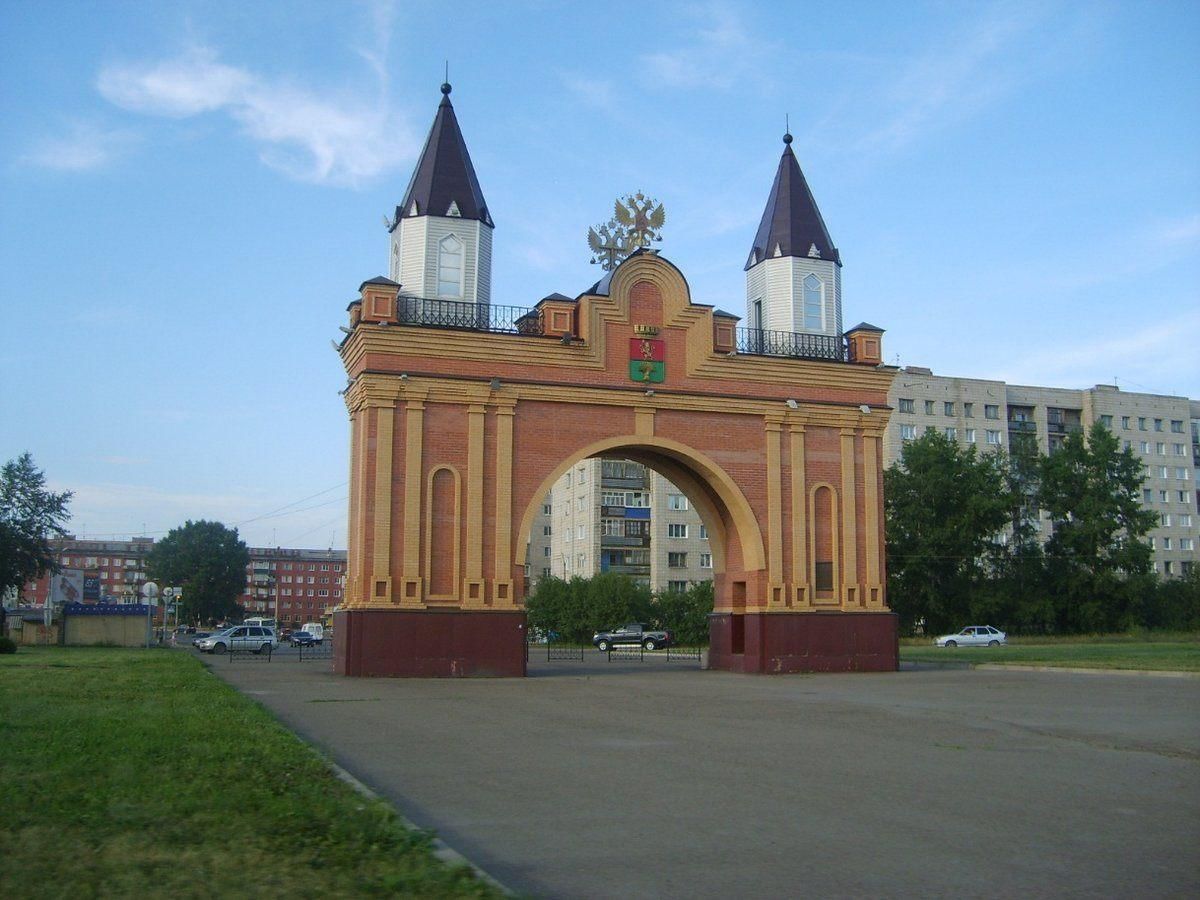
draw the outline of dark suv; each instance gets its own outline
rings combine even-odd
[[[639,623],[630,623],[610,631],[602,631],[594,634],[593,643],[600,651],[607,651],[616,646],[640,645],[646,650],[653,650],[668,647],[672,641],[670,632],[650,630],[647,626]]]

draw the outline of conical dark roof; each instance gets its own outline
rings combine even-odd
[[[791,135],[785,135],[785,147],[762,219],[745,266],[747,270],[758,261],[775,256],[777,246],[782,257],[810,257],[810,251],[814,244],[821,259],[833,261],[841,265],[840,254],[833,244],[811,192],[791,147]]]
[[[450,84],[442,84],[443,98],[402,202],[397,208],[392,226],[393,230],[400,218],[421,215],[448,216],[453,205],[457,206],[457,214],[465,219],[474,219],[494,227],[449,97]]]

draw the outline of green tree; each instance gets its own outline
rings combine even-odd
[[[650,591],[626,576],[613,573],[603,573],[587,579],[577,577],[567,581],[551,577],[541,578],[525,602],[529,627],[547,634],[554,633],[561,640],[576,643],[589,643],[594,632],[629,622],[647,622],[651,620],[652,606]]]
[[[656,627],[670,631],[677,644],[688,646],[704,646],[709,642],[709,625],[708,618],[714,607],[714,595],[713,582],[709,580],[690,584],[686,591],[670,591],[656,595],[654,599],[654,612],[650,620]]]
[[[68,510],[72,492],[57,493],[46,490],[44,474],[35,465],[31,455],[27,452],[0,468],[0,596],[13,589],[19,590],[28,581],[60,570],[51,545],[51,538],[62,536],[69,517]]]
[[[243,611],[236,599],[245,589],[249,552],[244,542],[240,540],[236,529],[231,529],[218,522],[189,520],[181,527],[172,530],[153,547],[146,560],[149,577],[166,585],[181,586],[183,593],[181,613],[187,620],[210,622],[240,617]]]
[[[1009,456],[998,455],[1009,505],[1006,542],[996,546],[988,565],[988,580],[972,609],[972,619],[1002,623],[1010,630],[1025,632],[1044,632],[1054,626],[1054,606],[1046,580],[1045,556],[1041,540],[1038,501],[1041,461],[1035,438],[1028,434],[1018,434],[1012,439]]]
[[[979,454],[975,447],[965,449],[932,429],[917,439],[906,443],[900,459],[885,472],[885,504],[889,601],[907,631],[923,619],[927,634],[961,626],[970,616],[987,573],[987,564],[998,552],[998,536],[1011,517],[1013,502],[1005,480],[1003,459],[997,454]]]
[[[1142,463],[1129,448],[1121,449],[1117,437],[1099,423],[1094,424],[1085,439],[1081,432],[1068,435],[1061,448],[1042,459],[1038,503],[1051,515],[1054,530],[1045,550],[1054,564],[1050,567],[1057,602],[1056,617],[1058,630],[1074,632],[1118,630],[1132,625],[1132,613],[1140,595],[1153,590],[1150,545],[1143,539],[1156,523],[1156,514],[1141,507],[1141,489],[1144,478]]]

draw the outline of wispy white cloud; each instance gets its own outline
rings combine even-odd
[[[417,146],[412,132],[390,112],[388,101],[387,58],[392,4],[375,4],[372,17],[385,30],[380,32],[382,43],[359,52],[373,73],[375,91],[310,89],[260,75],[250,69],[224,63],[214,48],[197,45],[170,59],[115,63],[103,67],[97,79],[97,90],[112,103],[131,112],[174,118],[186,118],[208,113],[224,113],[258,146],[261,161],[293,178],[312,183],[354,186],[410,159]]]
[[[1037,5],[1015,6],[1004,5],[987,8],[977,18],[952,31],[914,57],[905,60],[897,70],[888,73],[886,89],[879,95],[884,104],[880,121],[862,138],[860,149],[875,152],[899,149],[948,121],[959,120],[991,104],[1034,75],[1029,64],[1029,54],[1019,47],[1041,24],[1047,12]]]
[[[120,158],[137,143],[137,135],[130,130],[106,127],[92,122],[75,121],[67,124],[59,134],[45,136],[35,142],[18,160],[20,164],[71,172],[89,171],[101,168]]]
[[[611,80],[605,79],[590,78],[571,73],[561,73],[560,78],[563,84],[571,93],[588,106],[610,113],[615,112],[618,108],[618,103],[615,83]]]
[[[677,47],[642,55],[643,79],[656,88],[694,89],[699,88],[726,89],[745,81],[751,63],[760,60],[769,49],[768,42],[761,38],[752,38],[742,22],[744,16],[725,4],[713,2],[696,7],[694,12],[695,22],[687,41]]]
[[[1176,387],[1162,380],[1172,373],[1185,375],[1195,370],[1195,349],[1188,337],[1200,331],[1200,310],[1175,316],[1170,323],[1149,325],[1139,329],[1114,327],[1090,339],[1082,338],[1065,348],[1061,341],[1051,340],[1047,346],[1034,348],[1028,352],[1005,355],[1005,363],[985,376],[1023,384],[1050,384],[1082,387],[1097,383],[1111,383],[1114,376],[1120,385],[1157,392],[1172,392]]]
[[[1149,242],[1167,247],[1193,247],[1200,242],[1200,213],[1187,216],[1163,220],[1155,224],[1151,229],[1148,235]]]

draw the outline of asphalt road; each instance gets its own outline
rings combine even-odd
[[[926,896],[1200,897],[1200,679],[964,670],[912,671],[884,675],[740,676],[663,663],[538,662],[535,655],[526,680],[407,680],[338,678],[326,662],[214,663],[213,670],[262,703],[418,823],[516,890],[543,897],[773,897]]]

